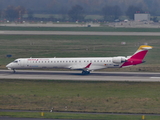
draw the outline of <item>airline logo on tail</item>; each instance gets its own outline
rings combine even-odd
[[[127,60],[124,64],[123,63],[121,67],[125,67],[135,65],[140,64],[144,62],[143,60],[146,55],[148,51],[148,50],[154,48],[151,46],[145,45],[141,45],[143,46],[140,46],[136,52],[131,56],[127,59]]]

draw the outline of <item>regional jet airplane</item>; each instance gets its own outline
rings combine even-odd
[[[96,57],[78,58],[20,58],[15,60],[7,65],[6,67],[14,72],[15,72],[16,69],[31,69],[54,68],[65,68],[75,70],[81,70],[82,72],[82,74],[89,74],[91,70],[92,71],[100,69],[111,68],[121,68],[135,65],[140,64],[145,62],[143,60],[149,49],[152,49],[152,47],[147,45],[143,45],[139,47],[139,48],[133,55],[125,57],[124,56],[110,57]]]

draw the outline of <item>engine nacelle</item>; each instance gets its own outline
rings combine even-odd
[[[127,61],[128,60],[124,57],[113,57],[112,62],[115,63],[122,63]]]

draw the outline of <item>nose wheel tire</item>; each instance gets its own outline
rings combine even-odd
[[[11,69],[13,70],[13,73],[17,72],[14,70],[16,69]]]

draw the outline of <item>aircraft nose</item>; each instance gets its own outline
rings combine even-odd
[[[5,66],[9,69],[11,69],[12,65],[12,63],[9,63],[9,64]]]

